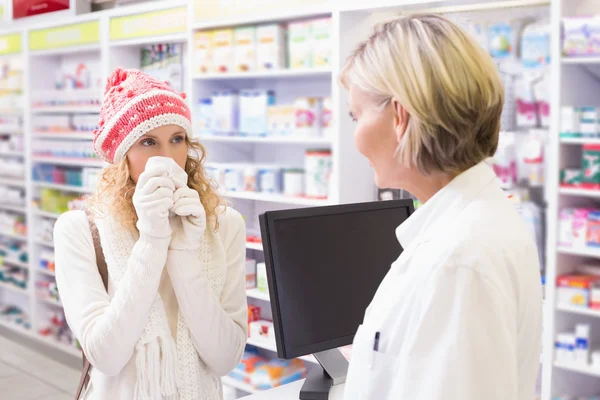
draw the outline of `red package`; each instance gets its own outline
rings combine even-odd
[[[248,333],[250,333],[250,323],[256,321],[261,320],[261,308],[255,305],[249,304],[248,307]]]
[[[557,278],[557,287],[568,287],[586,289],[590,289],[593,283],[600,280],[600,276],[588,275],[582,275],[575,274],[571,275],[562,275]]]

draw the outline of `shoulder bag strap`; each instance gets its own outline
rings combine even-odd
[[[90,229],[94,244],[97,267],[105,288],[108,292],[108,270],[102,249],[98,229],[90,212],[86,208],[86,214],[88,218]],[[83,368],[82,372],[76,393],[75,400],[79,400],[89,381],[89,373],[92,366],[85,356],[82,349]]]

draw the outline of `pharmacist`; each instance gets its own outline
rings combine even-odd
[[[342,72],[341,81],[349,92],[349,109],[355,122],[355,142],[357,149],[372,163],[378,187],[406,189],[424,203],[396,232],[404,252],[393,265],[378,290],[355,337],[345,391],[345,400],[532,400],[538,372],[541,340],[542,298],[537,250],[524,223],[501,189],[492,170],[484,161],[496,152],[503,104],[503,88],[495,65],[490,56],[457,25],[439,16],[422,15],[400,18],[378,26],[369,38],[354,50]]]

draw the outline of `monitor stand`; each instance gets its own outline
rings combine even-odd
[[[348,368],[348,361],[337,348],[313,354],[323,369],[315,368],[307,377],[301,389],[299,399],[302,400],[328,400],[331,387],[345,382]]]

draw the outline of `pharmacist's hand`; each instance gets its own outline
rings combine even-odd
[[[172,236],[172,231],[169,220],[169,211],[173,207],[175,186],[172,179],[169,177],[165,167],[157,165],[146,169],[139,177],[133,197],[133,202],[138,218],[137,227],[140,233],[155,238],[165,238]]]
[[[195,250],[199,248],[206,226],[206,213],[197,191],[186,186],[176,189],[174,196],[174,204],[172,210],[175,216],[170,219],[174,231],[170,246],[171,250]]]

